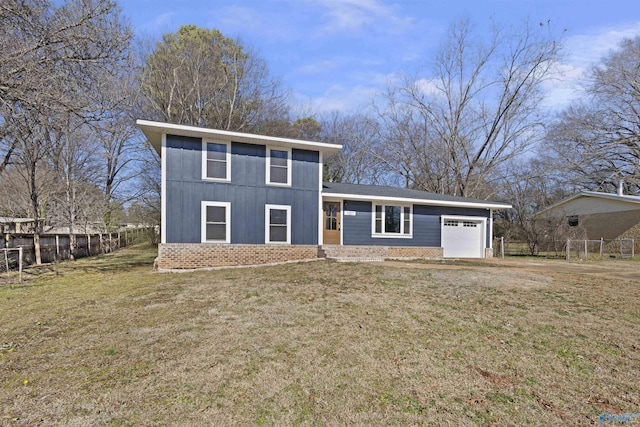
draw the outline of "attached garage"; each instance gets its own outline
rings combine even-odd
[[[347,253],[347,249],[352,248],[354,253],[373,253],[379,258],[481,258],[492,256],[493,210],[511,208],[508,204],[469,198],[430,193],[412,189],[324,182],[322,196],[324,209],[322,214],[321,233],[318,239],[325,251],[339,251],[332,246],[342,246],[340,253]]]
[[[442,216],[442,229],[441,231],[442,245],[445,258],[483,258],[484,254],[486,230],[486,218],[469,217]]]

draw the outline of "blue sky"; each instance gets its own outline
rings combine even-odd
[[[553,29],[564,36],[565,56],[559,67],[563,72],[563,81],[548,87],[550,107],[565,106],[577,93],[576,84],[583,73],[625,37],[640,35],[640,0],[412,0],[145,0],[120,0],[119,4],[130,20],[137,35],[158,40],[163,33],[174,32],[182,25],[190,24],[219,30],[227,37],[238,38],[266,60],[273,75],[280,77],[299,107],[315,112],[334,110],[351,112],[368,103],[375,94],[401,73],[420,71],[433,55],[450,24],[457,19],[468,17],[481,31],[492,19],[503,25],[520,25],[528,19],[533,23],[550,21]]]

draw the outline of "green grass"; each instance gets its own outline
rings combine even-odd
[[[637,281],[591,275],[578,271],[564,272],[559,267],[533,271],[514,265],[401,263],[349,264],[322,262],[177,274],[153,273],[154,249],[137,247],[107,255],[28,270],[24,283],[0,286],[0,425],[342,425],[573,425],[598,424],[599,413],[640,413],[640,348],[638,344],[640,293]]]

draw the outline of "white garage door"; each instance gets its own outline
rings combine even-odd
[[[484,258],[484,238],[485,228],[483,220],[466,219],[443,218],[442,223],[442,246],[444,250],[444,257],[449,258]]]

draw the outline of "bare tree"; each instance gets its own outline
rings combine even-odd
[[[173,123],[209,127],[227,130],[261,132],[269,129],[269,124],[280,120],[288,115],[287,95],[278,80],[270,76],[265,62],[254,53],[248,51],[238,42],[224,36],[215,29],[209,30],[190,25],[181,27],[175,34],[165,34],[152,53],[147,56],[142,79],[141,89],[148,103],[146,115],[151,118]]]
[[[342,145],[343,149],[325,161],[325,179],[334,182],[343,182],[361,184],[375,184],[383,182],[381,163],[378,157],[373,154],[374,147],[378,146],[377,141],[377,122],[364,114],[342,114],[338,112],[333,112],[322,118],[322,132],[321,136],[323,141]]]
[[[45,209],[59,177],[57,167],[63,164],[59,155],[68,146],[69,124],[78,120],[87,123],[95,111],[94,89],[105,73],[113,72],[128,55],[131,32],[126,22],[121,19],[119,8],[113,0],[68,0],[62,3],[45,0],[10,1],[0,2],[0,126],[0,147],[3,157],[0,172],[13,161],[19,166],[16,170],[20,172],[27,184],[35,226],[36,263],[40,263],[39,235],[42,231]]]
[[[432,64],[432,73],[423,78],[405,78],[402,85],[392,86],[377,105],[377,111],[381,122],[379,139],[386,142],[375,151],[391,172],[402,179],[404,185],[434,192],[465,196],[487,197],[493,194],[495,174],[508,161],[520,155],[537,142],[544,123],[539,107],[543,98],[542,83],[551,77],[561,46],[553,38],[548,24],[532,26],[527,25],[511,30],[493,25],[488,41],[477,35],[468,21],[461,21],[453,25]]]
[[[553,177],[553,164],[537,158],[530,158],[521,160],[512,161],[504,171],[504,175],[498,185],[501,189],[499,197],[508,201],[512,205],[511,209],[501,210],[494,212],[495,226],[495,234],[503,237],[508,240],[513,240],[526,243],[531,256],[536,255],[542,245],[547,244],[554,239],[560,239],[557,229],[559,223],[558,219],[549,217],[537,218],[536,214],[545,207],[557,202],[568,195],[566,188],[555,184]],[[565,221],[562,217],[559,221]]]
[[[98,163],[97,154],[99,150],[84,120],[69,114],[65,117],[59,117],[59,124],[57,130],[60,134],[56,144],[52,146],[49,160],[56,175],[57,183],[56,190],[51,196],[49,206],[49,224],[67,228],[70,240],[70,256],[74,256],[76,252],[76,242],[75,235],[83,224],[94,223],[102,218],[93,214],[96,207],[102,208],[104,204],[98,188],[92,183],[96,180]]]
[[[43,214],[42,209],[45,205],[47,196],[52,192],[53,172],[45,167],[43,163],[49,152],[50,148],[57,142],[53,140],[58,134],[52,130],[52,123],[42,119],[41,113],[37,111],[31,111],[11,118],[10,134],[12,140],[11,144],[17,149],[14,154],[15,162],[18,167],[16,169],[26,185],[27,192],[30,200],[30,216],[34,221],[34,243],[36,264],[41,264],[39,237],[42,232],[43,222]]]
[[[577,187],[603,191],[614,191],[619,180],[623,179],[626,183],[627,190],[636,193],[640,191],[640,36],[621,42],[618,50],[612,52],[602,59],[601,63],[593,68],[589,74],[585,89],[587,96],[562,112],[556,125],[549,130],[547,138],[549,151],[554,152],[557,162],[558,168],[564,172],[567,180]]]
[[[88,101],[86,95],[92,91],[95,81],[92,77],[98,72],[109,68],[121,58],[127,56],[131,33],[127,24],[122,20],[118,6],[113,0],[68,0],[61,4],[47,0],[0,1],[0,102],[0,113],[3,118],[0,122],[4,125],[14,116],[34,108],[48,115],[52,110],[80,112]],[[6,126],[0,126],[0,139],[4,144],[2,151],[4,159],[0,167],[6,166],[14,149],[5,138]]]
[[[135,117],[138,112],[138,70],[131,61],[122,61],[117,68],[110,72],[103,74],[99,85],[96,89],[96,104],[94,116],[87,126],[97,148],[97,163],[94,183],[103,190],[105,211],[103,218],[105,227],[111,229],[118,225],[112,219],[112,208],[135,198],[137,193],[132,182],[142,174],[140,166],[141,158],[147,155],[143,141],[135,124]]]
[[[134,203],[136,206],[134,213],[128,219],[139,223],[143,223],[152,226],[160,225],[161,219],[161,185],[160,158],[158,154],[150,144],[145,145],[147,155],[142,157],[140,164],[141,177],[138,194]],[[152,244],[157,244],[156,235],[153,234]]]

